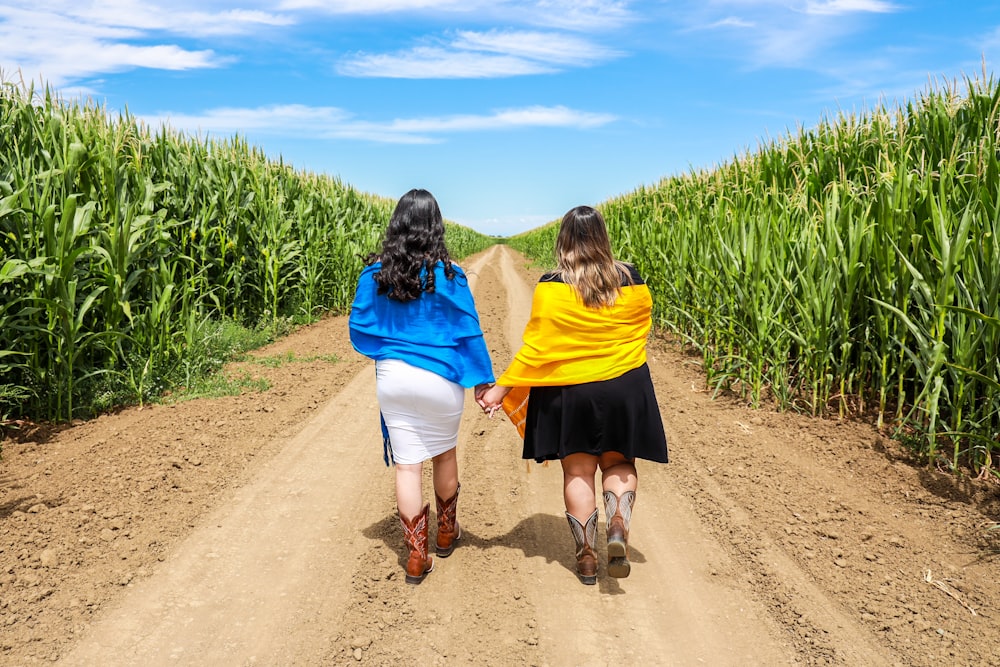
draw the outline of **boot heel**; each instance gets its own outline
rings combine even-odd
[[[617,558],[627,558],[627,544],[622,540],[609,540],[607,547],[607,553],[609,560]]]
[[[608,563],[608,573],[611,578],[627,578],[630,573],[630,563],[626,557],[616,557],[610,559]]]
[[[407,574],[405,577],[405,583],[412,585],[417,585],[421,583],[426,577],[429,573],[433,571],[433,564],[431,568],[425,571],[421,574],[417,576]]]
[[[453,539],[452,543],[447,547],[443,547],[439,545],[435,545],[435,552],[438,557],[443,558],[449,557],[454,551],[456,545],[461,539],[462,535],[460,526],[459,525],[457,534]]]

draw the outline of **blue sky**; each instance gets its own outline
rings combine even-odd
[[[45,81],[67,97],[88,96],[112,112],[126,108],[152,125],[164,123],[193,134],[227,136],[237,132],[269,154],[302,169],[333,175],[361,190],[395,198],[414,186],[434,192],[446,217],[486,233],[508,235],[545,224],[578,204],[593,204],[694,168],[709,168],[801,126],[815,126],[823,117],[913,98],[933,81],[946,82],[989,71],[1000,54],[1000,2],[905,0],[666,0],[658,2],[531,0],[253,0],[233,2],[173,0],[7,0],[0,4],[0,69],[5,80]]]

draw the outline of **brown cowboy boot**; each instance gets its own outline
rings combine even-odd
[[[428,524],[429,504],[425,504],[420,514],[407,521],[400,513],[400,520],[403,527],[404,539],[409,552],[408,560],[406,566],[406,584],[419,584],[433,569],[433,557],[428,555]]]
[[[436,554],[443,559],[450,556],[461,537],[461,528],[456,519],[458,495],[461,487],[459,483],[453,496],[445,502],[435,493],[437,511],[438,527],[436,542]]]
[[[597,508],[587,520],[585,524],[581,524],[579,520],[566,511],[567,519],[576,544],[577,572],[581,582],[587,585],[595,585],[597,578],[597,557],[593,546],[596,541],[597,529]]]
[[[614,578],[624,578],[630,575],[630,564],[628,558],[628,542],[629,530],[632,508],[635,501],[635,491],[627,491],[619,496],[610,491],[604,491],[606,515],[608,554],[608,575]]]

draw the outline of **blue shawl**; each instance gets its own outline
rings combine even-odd
[[[417,299],[403,303],[377,293],[378,286],[373,277],[381,268],[381,263],[377,262],[365,268],[360,277],[349,319],[350,339],[356,351],[373,359],[397,359],[439,375],[466,388],[494,381],[492,366],[466,275],[459,267],[453,265],[456,275],[450,280],[445,277],[443,261],[435,265],[435,292],[423,292]],[[384,459],[387,467],[392,460],[391,445],[387,427],[380,414]],[[420,276],[426,276],[426,268]]]
[[[445,277],[443,261],[433,267],[435,274],[435,292],[424,292],[414,301],[400,302],[377,293],[378,286],[373,277],[382,267],[378,261],[364,269],[360,276],[349,320],[351,343],[358,352],[374,360],[395,359],[432,372],[467,388],[495,381],[491,361],[466,275],[458,266],[453,265],[456,275],[450,280]]]

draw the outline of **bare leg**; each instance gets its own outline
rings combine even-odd
[[[395,483],[396,487],[397,507],[402,518],[411,519],[421,513],[424,504],[422,494],[422,463],[415,464],[396,464]]]
[[[627,459],[621,454],[617,452],[606,452],[600,456],[600,467],[602,471],[602,491],[612,491],[618,496],[627,491],[635,491],[637,487],[637,474],[634,461]]]
[[[582,522],[586,520],[596,508],[595,491],[595,476],[598,465],[598,458],[588,454],[577,453],[566,456],[561,460],[564,476],[564,499],[567,511]]]
[[[434,491],[441,499],[448,499],[454,496],[458,486],[458,479],[457,448],[453,448],[432,458]]]

